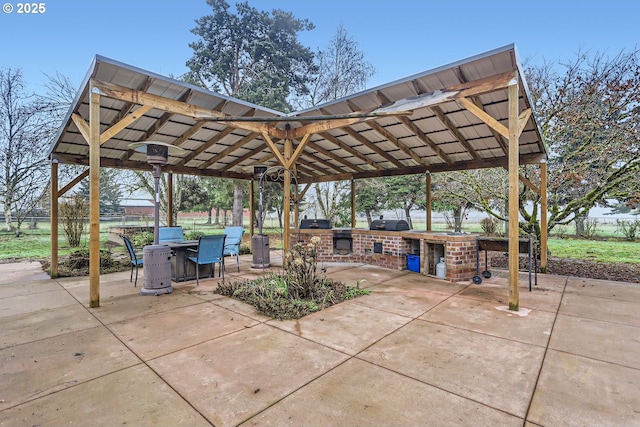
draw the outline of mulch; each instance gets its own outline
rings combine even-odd
[[[587,260],[566,258],[558,258],[550,257],[548,260],[547,273],[557,275],[578,277],[636,283],[640,283],[640,263],[612,263],[596,262]],[[508,268],[508,258],[502,254],[494,253],[490,254],[491,267],[496,268]],[[520,255],[520,270],[527,270],[528,262],[528,257],[525,255]]]

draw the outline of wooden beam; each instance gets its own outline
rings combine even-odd
[[[477,160],[481,159],[480,158],[476,151],[462,134],[446,115],[439,107],[435,106],[430,109],[435,113],[436,116],[444,125],[458,140],[469,153],[473,159]]]
[[[398,120],[408,129],[423,143],[428,147],[432,149],[443,161],[448,164],[452,164],[453,160],[433,141],[429,137],[408,117],[399,117]],[[390,101],[385,94],[380,91],[376,91],[376,96],[381,103],[389,103]]]
[[[264,140],[271,149],[273,153],[276,157],[281,166],[288,168],[288,163],[279,151],[279,149],[275,144],[271,138],[267,133],[263,133],[262,135]],[[285,139],[285,143],[286,145],[286,141]]]
[[[342,131],[343,131],[352,138],[359,142],[391,163],[395,166],[400,168],[406,166],[392,156],[387,152],[378,147],[377,145],[370,141],[359,133],[354,130],[350,128],[343,128]]]
[[[525,110],[519,115],[518,122],[519,122],[517,132],[519,137],[521,135],[526,125],[528,120],[532,114],[532,110],[530,108]]]
[[[352,228],[356,228],[356,187],[355,180],[351,178],[350,182],[351,196],[351,204],[350,208],[351,216],[351,226]]]
[[[405,144],[396,138],[396,137],[375,121],[371,121],[367,123],[367,124],[378,133],[383,137],[398,147],[402,151],[413,159],[413,161],[420,165],[426,165],[423,159],[419,156],[411,149]]]
[[[362,168],[346,161],[341,157],[337,155],[331,151],[327,150],[320,146],[314,143],[309,142],[307,145],[310,149],[314,150],[323,155],[330,158],[339,163],[356,172],[360,172],[364,171]]]
[[[432,193],[431,189],[432,185],[432,177],[430,172],[426,172],[426,183],[425,187],[426,193],[426,231],[432,231]]]
[[[90,190],[89,213],[89,273],[90,295],[90,307],[95,308],[100,306],[100,201],[99,186],[100,160],[100,95],[92,86],[90,90],[89,123],[89,168]]]
[[[300,200],[303,198],[310,187],[311,185],[311,183],[307,183],[303,189],[301,193],[300,191],[299,197],[299,201]]]
[[[284,196],[283,223],[283,248],[285,253],[289,252],[290,246],[291,212],[290,213],[291,203],[291,180],[292,178],[290,168],[285,168],[284,173],[284,184],[283,188]],[[284,142],[284,160],[283,165],[290,165],[293,153],[292,140],[287,138]],[[286,267],[286,256],[283,260],[283,267]]]
[[[147,105],[143,105],[135,111],[129,114],[106,130],[100,136],[100,144],[103,144],[131,124],[140,118],[144,116],[144,114],[154,107]]]
[[[292,169],[292,168],[296,161],[302,153],[306,146],[310,136],[310,134],[305,134],[302,138],[295,151],[290,158],[288,163],[287,168]]]
[[[361,179],[388,176],[396,176],[426,173],[428,171],[435,173],[473,169],[482,169],[500,167],[508,168],[508,158],[502,157],[489,162],[485,160],[476,161],[474,160],[458,162],[452,165],[448,165],[444,163],[436,164],[431,164],[427,166],[414,166],[396,169],[372,170],[359,173],[347,173],[318,177],[315,182],[327,182],[353,179]],[[528,164],[539,163],[541,159],[541,153],[520,155],[520,164]],[[306,183],[306,180],[300,179],[299,183]]]
[[[519,188],[518,184],[519,170],[518,101],[518,83],[509,86],[509,157],[509,179],[508,212],[509,223],[508,234],[509,241],[508,246],[509,250],[508,254],[509,258],[509,310],[515,311],[519,311],[519,290],[518,286],[519,266]]]
[[[459,97],[461,98],[456,98],[456,102],[462,107],[474,115],[505,138],[509,140],[509,131],[506,127],[491,116],[482,109],[477,106],[472,102],[464,97]],[[517,121],[517,117],[513,120]]]
[[[262,144],[246,153],[230,163],[226,166],[220,169],[223,171],[229,170],[246,160],[258,154],[267,148],[265,144]]]
[[[90,131],[89,126],[86,122],[79,114],[75,113],[71,114],[71,118],[74,123],[78,129],[80,133],[87,143],[89,142],[90,138]]]
[[[229,117],[219,111],[182,102],[110,83],[93,79],[91,84],[98,89],[103,96],[128,102],[132,102],[143,105],[149,105],[156,109],[182,115],[196,119],[203,120]],[[226,123],[229,126],[254,132],[270,134],[282,139],[286,137],[286,130],[277,128],[274,124],[255,122],[234,122]]]
[[[58,251],[59,223],[58,210],[59,204],[58,179],[58,161],[55,160],[51,162],[50,199],[50,250],[50,276],[53,280],[58,277]]]
[[[340,140],[336,137],[328,133],[321,133],[320,136],[321,136],[335,145],[341,149],[347,152],[353,156],[358,158],[362,160],[367,164],[377,170],[383,169],[382,167],[376,163],[369,159],[369,158]]]
[[[519,175],[518,177],[521,182],[535,193],[540,196],[540,189],[527,178],[525,176]]]
[[[182,158],[177,164],[177,166],[182,166],[188,163],[193,160],[199,155],[228,135],[234,131],[234,128],[226,127],[226,128],[204,143],[197,149],[193,151],[188,155]]]
[[[209,167],[239,148],[256,138],[259,135],[256,133],[251,133],[244,137],[215,156],[207,161],[201,164],[200,168],[205,169]]]
[[[298,159],[298,163],[310,169],[318,172],[313,175],[323,175],[327,173],[326,169],[323,169],[317,165],[310,162],[305,159]],[[323,164],[327,168],[334,170],[339,173],[343,172],[335,166],[330,163],[323,160],[314,156],[312,158],[317,162]]]
[[[400,120],[403,124],[406,127],[412,132],[414,133],[417,138],[427,146],[433,150],[445,163],[450,164],[454,163],[452,159],[445,153],[443,149],[434,142],[412,121],[408,118],[404,117],[401,117]]]
[[[65,194],[84,179],[89,176],[90,169],[87,169],[81,173],[75,178],[61,189],[58,192],[58,197],[59,197]]]
[[[174,141],[173,140],[173,145],[177,146],[181,146],[183,144],[201,130],[206,124],[206,122],[198,122],[195,124],[188,130],[182,134],[182,136]]]

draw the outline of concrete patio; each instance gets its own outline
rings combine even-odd
[[[0,426],[50,425],[215,426],[404,426],[447,425],[482,426],[640,426],[640,289],[639,285],[540,274],[538,287],[528,293],[527,274],[521,274],[520,313],[507,312],[507,280],[499,271],[481,285],[451,283],[405,271],[394,271],[357,264],[329,264],[328,276],[353,284],[359,279],[373,293],[332,307],[296,321],[276,321],[259,314],[250,306],[214,293],[218,278],[176,284],[173,295],[141,296],[129,281],[129,272],[104,275],[101,279],[101,308],[89,309],[88,277],[49,280],[36,263],[0,264]],[[240,274],[229,264],[226,277],[253,276],[263,272],[250,270],[251,258],[242,257]]]

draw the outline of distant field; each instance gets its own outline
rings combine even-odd
[[[593,261],[608,262],[640,263],[640,242],[631,242],[609,238],[609,240],[589,240],[570,238],[559,238],[553,235],[549,240],[549,248],[553,257],[584,259]],[[11,233],[0,231],[0,262],[10,260],[48,259],[50,255],[50,225],[46,222],[39,222],[36,229],[25,230],[22,236],[17,238]],[[210,233],[220,232],[225,227],[206,225],[204,217],[196,218],[181,218],[179,222],[187,232],[195,230]],[[265,224],[263,232],[271,236],[270,245],[273,249],[282,248],[282,231],[278,226],[278,222],[273,219],[268,219]],[[66,241],[62,228],[60,228],[59,245],[60,255],[64,256],[72,251]],[[106,243],[108,239],[108,227],[113,226],[119,226],[120,222],[101,222],[101,241]],[[620,237],[615,224],[601,225],[602,233],[614,237]],[[467,223],[464,228],[466,232],[482,232],[479,224]],[[446,230],[446,225],[442,223],[434,223],[433,230]],[[415,221],[414,229],[426,229],[424,222]],[[357,228],[368,228],[367,222],[363,220],[358,222]],[[142,221],[136,224],[131,223],[127,225],[153,225],[147,221]],[[88,235],[85,234],[82,245],[88,247]],[[245,230],[249,230],[249,224],[245,224]]]

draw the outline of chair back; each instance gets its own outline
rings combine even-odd
[[[239,248],[242,238],[244,231],[243,226],[231,226],[225,228],[225,232],[226,237],[225,244],[225,250],[226,254],[237,255],[239,252]]]
[[[137,257],[134,250],[133,246],[131,242],[127,236],[120,234],[122,235],[119,235],[123,240],[130,256],[132,262],[136,262],[137,261]]]
[[[198,259],[200,263],[207,261],[211,262],[215,262],[216,258],[222,260],[223,256],[225,240],[226,236],[223,234],[221,235],[212,235],[202,236],[199,238],[198,255]]]

